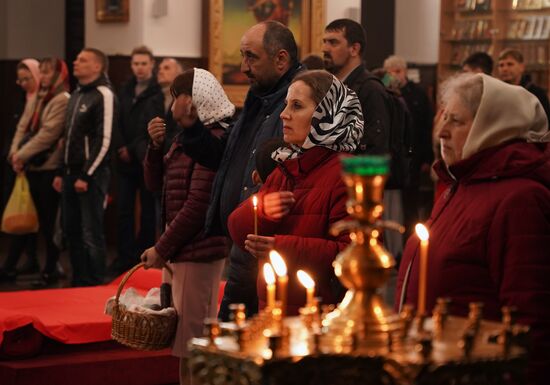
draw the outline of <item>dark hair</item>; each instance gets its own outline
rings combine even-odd
[[[315,103],[318,104],[321,102],[327,93],[331,86],[334,78],[333,75],[324,70],[312,70],[308,71],[301,72],[293,79],[292,83],[299,81],[303,81],[306,85],[310,87],[311,91],[311,96]]]
[[[266,183],[265,182],[267,178],[276,167],[278,163],[270,156],[274,151],[279,148],[285,146],[284,141],[280,138],[272,138],[260,144],[256,152],[255,166],[262,183]]]
[[[25,70],[30,71],[30,68],[22,61],[21,61],[17,64],[16,69],[17,70],[23,70],[21,69]]]
[[[174,80],[171,86],[170,91],[173,98],[176,99],[179,95],[183,94],[187,95],[192,96],[192,92],[194,75],[194,69],[189,69],[178,75]]]
[[[493,60],[490,55],[484,52],[475,52],[466,58],[464,62],[463,61],[463,66],[468,66],[476,69],[480,69],[486,74],[491,75],[493,71],[493,67],[494,65]]]
[[[324,63],[323,58],[318,55],[314,54],[311,54],[307,56],[302,60],[302,64],[309,70],[324,69]]]
[[[518,63],[522,63],[524,62],[524,58],[522,54],[519,50],[511,48],[508,48],[500,52],[498,59],[499,61],[507,58],[510,57],[517,61]]]
[[[147,46],[143,45],[141,46],[135,47],[132,51],[130,56],[133,57],[133,56],[138,54],[141,55],[145,55],[149,56],[150,60],[153,61],[154,61],[154,57],[152,52]]]
[[[330,23],[326,26],[325,31],[342,31],[345,38],[348,42],[349,45],[356,43],[360,43],[360,55],[363,55],[366,43],[365,31],[362,26],[358,23],[350,19],[336,19]]]
[[[288,52],[290,59],[291,65],[295,64],[298,60],[298,51],[296,42],[292,33],[288,27],[281,23],[276,21],[266,21],[262,23],[266,28],[263,38],[263,48],[270,57],[274,57],[280,50],[284,50]]]
[[[101,65],[101,72],[103,73],[107,73],[109,65],[108,58],[101,50],[95,48],[87,47],[82,49],[82,52],[89,52],[93,54],[100,63]]]

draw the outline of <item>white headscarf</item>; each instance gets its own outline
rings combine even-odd
[[[522,139],[528,142],[546,142],[550,141],[547,118],[544,109],[536,97],[521,86],[511,85],[487,75],[477,74],[483,80],[483,89],[479,107],[473,121],[472,126],[463,147],[462,158],[467,158],[480,151],[500,144],[513,139]]]
[[[211,73],[203,69],[198,68],[194,68],[194,74],[192,90],[192,95],[193,103],[197,111],[199,119],[205,125],[211,124],[215,122],[220,122],[233,116],[235,112],[235,106],[230,102],[221,85]]]
[[[287,147],[282,147],[278,149],[272,154],[272,158],[278,162],[283,162],[288,159],[296,158],[301,154],[312,147],[319,146],[328,148],[338,152],[352,152],[356,149],[364,130],[364,121],[360,102],[355,92],[346,87],[343,83],[333,76],[332,84],[323,99],[316,108],[312,117],[310,132],[302,145],[298,146],[291,144]]]

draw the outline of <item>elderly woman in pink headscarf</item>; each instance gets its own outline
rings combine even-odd
[[[46,243],[46,262],[41,275],[42,282],[36,282],[41,285],[53,283],[59,279],[57,264],[59,257],[59,251],[53,240],[54,234],[54,226],[58,208],[59,194],[53,189],[52,184],[57,169],[61,160],[62,152],[58,142],[62,135],[69,96],[68,70],[64,61],[56,58],[46,58],[39,64],[40,80],[38,92],[29,100],[19,122],[10,148],[9,157],[14,172],[19,173],[25,170],[26,175],[29,182],[30,191],[38,213],[40,232],[44,235]],[[23,250],[25,243],[25,237],[20,237],[12,243],[8,257],[8,262],[18,259]]]

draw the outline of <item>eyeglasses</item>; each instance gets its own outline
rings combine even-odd
[[[25,83],[30,81],[33,79],[30,77],[24,77],[16,80],[16,84],[21,85],[23,83]]]

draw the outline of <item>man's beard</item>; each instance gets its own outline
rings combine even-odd
[[[336,66],[334,63],[334,62],[330,56],[324,56],[323,60],[324,68],[329,72],[333,74],[337,73],[341,68],[340,66]]]
[[[257,95],[262,95],[268,93],[277,83],[280,77],[273,76],[264,79],[260,81],[256,78],[248,78],[251,80],[250,91]]]

